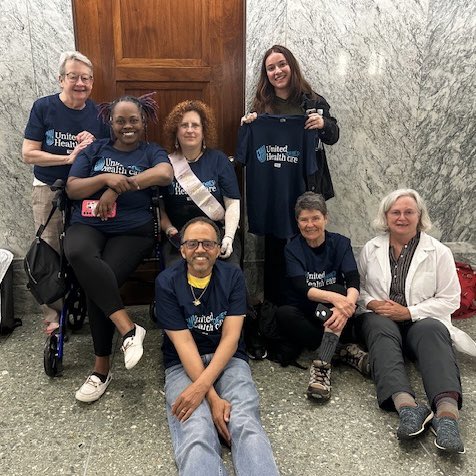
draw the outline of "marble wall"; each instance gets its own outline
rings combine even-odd
[[[356,245],[363,245],[374,234],[368,225],[373,217],[380,199],[390,190],[405,186],[418,189],[428,202],[435,227],[434,234],[446,242],[466,242],[474,245],[476,241],[476,225],[473,212],[476,206],[475,121],[476,56],[474,50],[476,4],[467,0],[413,0],[406,2],[390,0],[361,0],[354,2],[343,0],[296,0],[280,1],[255,0],[247,2],[247,69],[246,80],[248,105],[251,101],[263,52],[274,43],[280,43],[291,49],[299,60],[305,76],[317,91],[327,99],[341,129],[341,139],[336,145],[327,148],[337,196],[329,202],[333,228],[352,237]]]
[[[2,86],[0,97],[0,162],[2,169],[0,176],[0,248],[7,248],[14,252],[16,258],[14,262],[14,284],[15,308],[19,311],[27,312],[37,308],[25,286],[25,276],[20,258],[24,255],[33,237],[33,222],[31,210],[31,186],[33,179],[31,167],[22,162],[21,149],[24,129],[33,101],[39,97],[59,91],[57,77],[59,55],[62,51],[74,49],[74,41],[71,0],[26,0],[19,2],[15,0],[0,0],[0,82]]]
[[[332,113],[339,121],[341,137],[338,143],[326,148],[337,196],[329,201],[330,219],[329,229],[350,236],[356,250],[375,234],[370,225],[382,197],[394,188],[409,187],[417,189],[427,201],[434,226],[432,234],[450,245],[459,257],[476,263],[476,222],[474,212],[476,205],[476,146],[475,121],[476,57],[474,49],[476,4],[467,0],[414,0],[403,2],[392,0],[293,0],[283,1],[253,0],[247,2],[247,34],[246,87],[247,105],[251,103],[263,53],[274,43],[286,45],[296,56],[306,77],[317,91],[329,101]],[[259,240],[248,239],[247,263],[259,262],[262,253]],[[247,273],[253,281],[253,273]]]
[[[24,130],[33,101],[39,97],[59,91],[57,77],[59,55],[63,50],[74,49],[74,41],[71,2],[67,0],[50,0],[46,1],[30,0],[19,2],[15,0],[0,0],[0,80],[2,87],[0,98],[0,161],[3,171],[0,175],[0,247],[7,248],[14,252],[16,256],[23,256],[32,239],[33,223],[31,212],[31,186],[33,179],[31,167],[22,163],[21,148]]]
[[[337,196],[329,202],[331,221],[329,228],[350,236],[357,248],[365,243],[373,234],[370,224],[382,196],[392,189],[408,186],[418,189],[428,202],[434,225],[433,234],[451,245],[463,257],[476,263],[476,224],[474,213],[476,206],[475,135],[476,59],[474,52],[476,4],[468,0],[355,0],[247,0],[246,5],[246,81],[247,103],[251,101],[262,55],[272,44],[281,43],[294,52],[313,87],[328,100],[341,128],[341,140],[327,150]],[[32,238],[30,188],[32,177],[30,167],[22,163],[20,154],[23,131],[33,99],[57,91],[56,72],[60,51],[74,48],[71,0],[0,0],[0,79],[3,86],[0,98],[0,158],[3,172],[0,176],[0,246],[12,250],[18,258],[23,256]],[[252,238],[247,244],[247,264],[253,270],[263,253]]]

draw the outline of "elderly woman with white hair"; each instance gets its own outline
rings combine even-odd
[[[110,137],[109,127],[98,118],[98,111],[95,103],[89,99],[93,85],[93,66],[90,60],[78,51],[66,51],[61,54],[59,64],[58,79],[61,92],[40,98],[34,102],[25,130],[22,148],[22,155],[25,163],[33,165],[34,176],[32,197],[33,215],[36,230],[45,223],[49,215],[54,194],[49,188],[58,178],[66,182],[71,166],[80,152],[96,139]],[[56,210],[41,237],[58,252],[60,252],[59,236],[63,228],[60,211]],[[45,330],[49,335],[58,328],[59,314],[62,304],[60,300],[49,305],[41,305],[46,326]]]
[[[462,401],[462,391],[458,366],[454,349],[476,356],[476,344],[469,336],[451,324],[451,315],[460,305],[460,287],[452,254],[448,247],[426,233],[431,228],[431,222],[424,202],[418,193],[411,189],[401,189],[392,192],[382,200],[374,228],[383,233],[369,241],[363,248],[358,261],[361,283],[360,304],[369,311],[362,315],[362,334],[369,351],[371,374],[376,386],[378,402],[381,408],[391,410],[396,409],[399,415],[398,439],[407,440],[422,434],[430,424],[436,436],[435,444],[439,449],[452,453],[465,453],[464,445],[459,432],[458,419]],[[419,368],[430,407],[417,402],[404,366],[404,356],[416,361]]]

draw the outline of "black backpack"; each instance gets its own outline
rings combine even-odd
[[[0,335],[9,334],[17,327],[22,325],[21,319],[14,317],[13,294],[13,267],[11,263],[8,268],[0,283],[0,298],[1,302],[0,311]]]
[[[39,304],[50,304],[65,296],[67,289],[63,267],[63,261],[61,256],[45,241],[40,237],[48,224],[57,207],[53,206],[45,225],[41,225],[38,229],[29,250],[24,259],[24,268],[28,278],[27,287]]]
[[[305,368],[296,362],[296,360],[302,351],[291,344],[279,331],[276,316],[276,312],[278,307],[269,301],[265,300],[262,304],[259,305],[257,311],[260,334],[263,337],[268,354],[268,359],[278,363],[284,367],[291,365],[301,368]]]

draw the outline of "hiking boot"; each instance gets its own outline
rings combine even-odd
[[[463,442],[460,436],[458,424],[457,420],[449,417],[442,417],[440,418],[434,417],[431,423],[431,429],[436,437],[434,441],[435,446],[441,450],[451,453],[465,454],[465,450]]]
[[[326,401],[330,399],[331,389],[331,382],[330,378],[331,372],[331,364],[319,360],[313,360],[310,367],[310,378],[307,393],[307,398],[313,398],[317,400]]]
[[[360,348],[357,344],[351,343],[344,345],[336,351],[335,357],[337,357],[338,361],[342,362],[356,369],[365,376],[368,377],[370,376],[370,369],[369,354]]]
[[[424,432],[426,425],[430,422],[434,415],[433,412],[424,405],[418,404],[416,407],[404,406],[400,408],[399,413],[400,422],[397,431],[397,438],[407,440],[413,438]]]

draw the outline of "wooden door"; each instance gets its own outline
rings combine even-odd
[[[185,99],[201,99],[210,105],[216,114],[219,142],[216,146],[230,156],[234,153],[239,122],[244,106],[244,0],[73,0],[73,13],[77,49],[89,57],[94,65],[95,82],[92,97],[98,102],[111,100],[124,94],[139,95],[154,91],[158,92],[155,97],[160,107],[160,124],[149,129],[149,139],[160,143],[161,124],[174,105]]]

